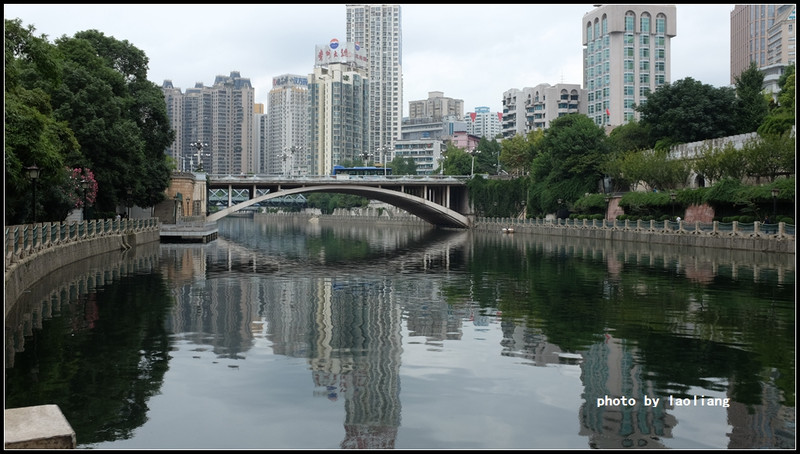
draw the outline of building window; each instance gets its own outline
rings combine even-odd
[[[643,34],[649,34],[650,32],[650,18],[649,14],[645,13],[641,16],[640,21],[640,32]]]
[[[626,33],[624,36],[624,44],[627,45],[633,45],[635,40],[634,39],[634,35],[630,33]]]
[[[628,58],[633,59],[635,55],[633,47],[625,47],[624,50],[624,55],[623,53],[624,58]]]
[[[634,61],[632,60],[624,60],[623,65],[623,69],[626,71],[631,71],[631,73],[634,69]]]
[[[635,17],[634,13],[630,11],[626,13],[625,20],[625,31],[628,32],[634,32]]]
[[[627,96],[633,97],[635,93],[635,90],[633,85],[625,85],[624,88],[624,96],[629,97]]]
[[[663,15],[659,14],[656,19],[656,34],[663,35],[665,32],[666,21],[666,17]]]

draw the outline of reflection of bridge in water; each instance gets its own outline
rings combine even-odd
[[[463,228],[470,226],[473,215],[465,177],[442,176],[438,175],[420,176],[356,176],[348,175],[326,176],[281,177],[261,175],[208,175],[206,182],[210,205],[221,205],[227,207],[207,216],[208,221],[213,222],[233,213],[272,200],[280,200],[287,204],[305,200],[297,198],[315,192],[350,194],[384,202],[402,209],[436,226]],[[227,194],[227,204],[223,199]]]

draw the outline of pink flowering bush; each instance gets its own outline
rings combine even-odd
[[[93,172],[87,168],[76,168],[68,169],[69,175],[67,186],[65,190],[65,195],[73,208],[83,208],[85,200],[88,206],[92,206],[96,200],[98,189],[98,184],[94,177]],[[84,197],[84,191],[82,183],[85,179],[89,184]]]

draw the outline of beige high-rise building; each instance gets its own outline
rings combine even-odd
[[[759,68],[780,64],[787,65],[794,62],[795,56],[795,42],[794,15],[795,5],[760,4],[762,5],[736,5],[730,15],[730,83],[734,85],[736,77],[749,67],[750,62],[755,62]],[[776,23],[781,26],[775,28]]]
[[[173,87],[171,81],[165,81],[161,88],[168,102],[168,115],[178,138],[169,153],[179,160],[177,169],[189,171],[200,169],[208,173],[231,174],[255,173],[257,169],[257,160],[254,136],[255,109],[254,90],[248,78],[242,78],[238,71],[232,71],[229,76],[217,75],[213,87],[206,87],[199,83],[181,95],[180,90]],[[203,147],[195,147],[199,142]]]
[[[266,173],[275,175],[279,174],[290,175],[305,175],[309,174],[310,151],[307,145],[308,121],[308,76],[285,74],[273,78],[272,88],[269,93],[267,115],[267,131],[265,139],[264,166]]]
[[[369,80],[369,149],[374,151],[380,148],[391,147],[395,140],[400,140],[403,114],[402,45],[401,7],[397,5],[356,5],[348,4],[346,14],[346,41],[366,48],[368,63],[366,76]]]
[[[671,64],[671,39],[676,36],[676,7],[672,5],[602,5],[582,16],[582,42],[584,47],[583,68],[584,77],[583,86],[587,91],[587,114],[598,125],[612,127],[624,124],[639,117],[633,106],[646,102],[647,94],[670,82]]]
[[[340,44],[337,39],[332,39],[329,44],[316,46],[314,72],[308,76],[309,108],[309,125],[308,146],[310,150],[308,168],[311,175],[330,175],[334,166],[346,161],[365,160],[365,154],[371,154],[373,149],[369,147],[369,135],[368,122],[370,118],[369,99],[369,81],[366,77],[366,52],[353,43]]]
[[[449,116],[455,116],[458,118],[462,118],[464,114],[464,101],[460,99],[456,99],[445,97],[441,91],[433,91],[428,93],[428,98],[424,100],[409,101],[409,119],[430,119],[434,121],[440,121]]]
[[[532,130],[548,128],[551,122],[562,116],[573,113],[587,114],[587,100],[586,90],[581,88],[580,84],[556,84],[555,86],[546,83],[531,87],[526,87],[521,90],[511,89],[504,92],[503,98],[502,134],[504,139],[519,135],[525,135]]]

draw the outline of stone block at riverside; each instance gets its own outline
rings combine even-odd
[[[74,449],[76,445],[76,434],[56,404],[7,409],[4,410],[4,449]]]

